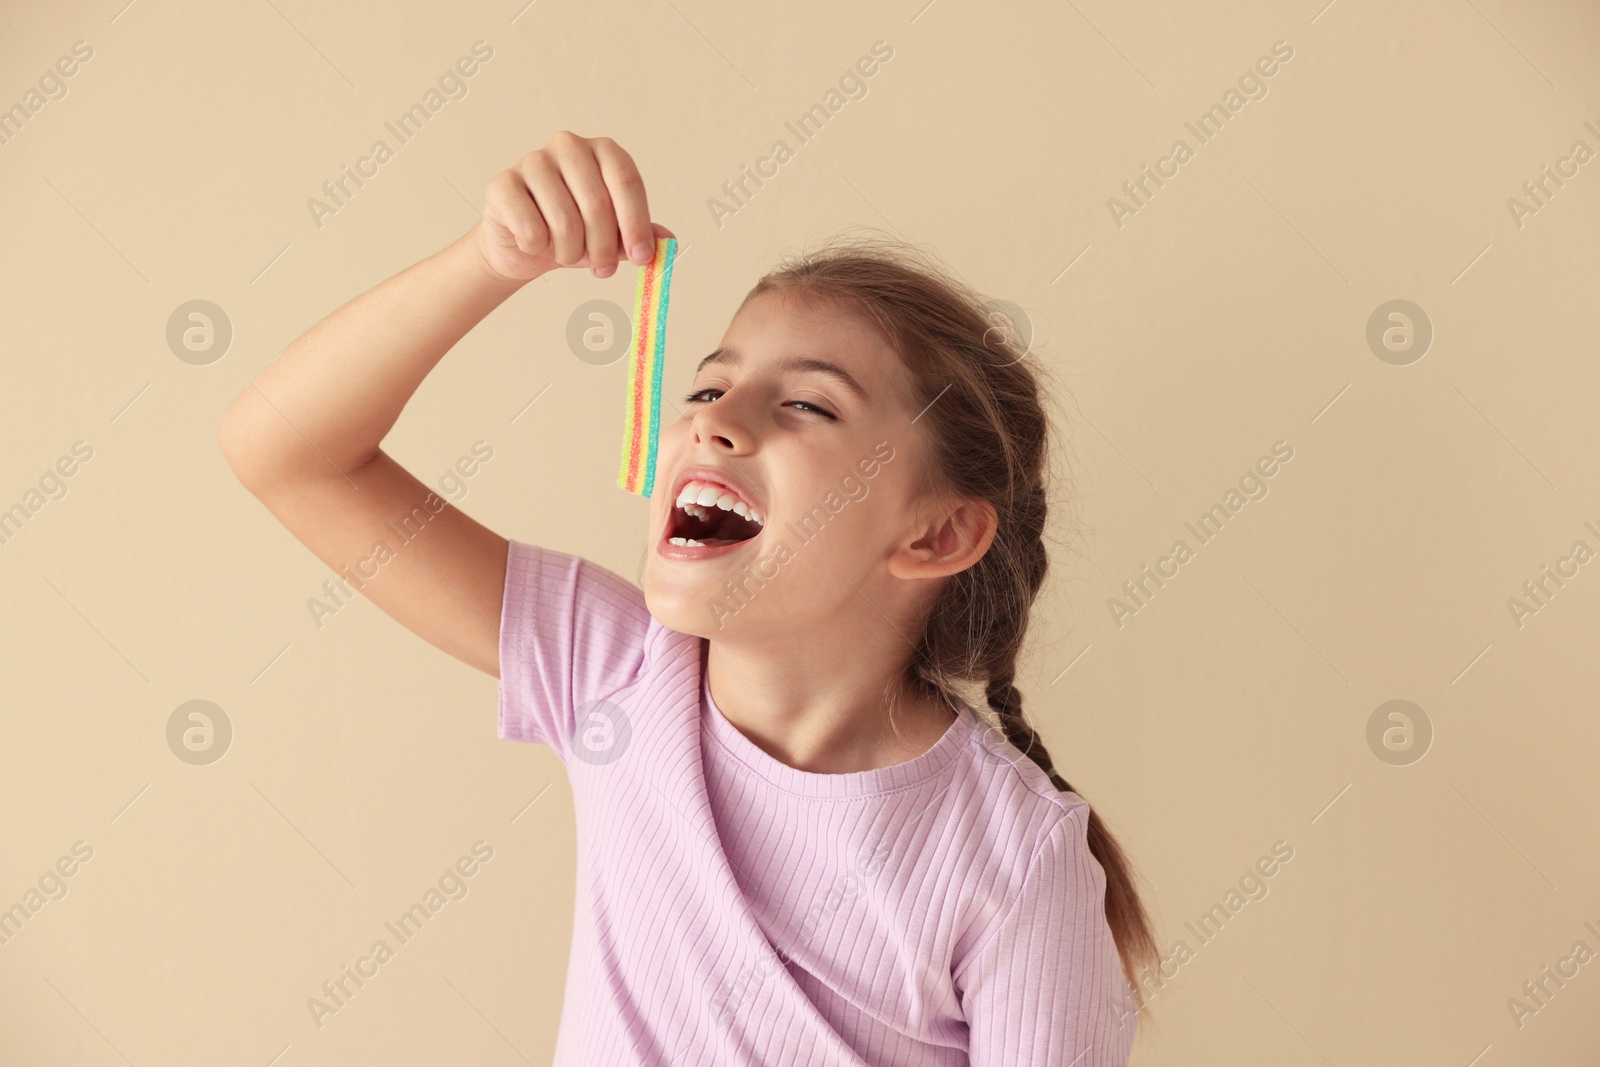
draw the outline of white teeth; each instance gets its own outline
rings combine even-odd
[[[682,537],[673,537],[669,539],[669,543],[681,546],[693,546],[704,547],[704,543],[694,539],[690,539]]]
[[[765,524],[762,516],[754,509],[724,489],[705,483],[690,481],[681,491],[674,505],[703,520],[709,513],[708,509],[713,506],[724,510],[731,511],[758,524]]]

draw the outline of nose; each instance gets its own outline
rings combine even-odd
[[[754,437],[736,406],[740,400],[730,400],[733,394],[729,390],[713,401],[701,404],[690,420],[694,444],[708,443],[715,449],[737,455],[749,451]]]

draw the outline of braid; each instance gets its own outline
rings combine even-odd
[[[1132,883],[1131,862],[1091,805],[1086,834],[1089,851],[1101,865],[1106,878],[1105,913],[1138,1006],[1143,1007],[1145,998],[1136,977],[1135,963],[1159,957],[1147,915]],[[1057,790],[1081,796],[1060,773],[1037,731],[1024,716],[1021,693],[1015,685],[1016,662],[1026,624],[1026,614],[1011,627],[1001,626],[992,631],[992,645],[984,658],[990,668],[984,695],[1008,741],[1043,771]],[[1020,495],[1012,514],[1012,537],[1021,542],[1010,545],[1018,564],[1014,580],[1026,589],[1024,604],[1030,606],[1045,578],[1049,556],[1042,537],[1047,504],[1043,485],[1035,485]]]
[[[1063,791],[1075,791],[1056,770],[1038,732],[1026,721],[1021,705],[1021,695],[1010,677],[991,679],[986,691],[989,705],[996,713],[1002,730],[1010,743],[1039,766],[1049,777],[1057,789]]]
[[[1132,884],[1130,861],[1121,846],[1107,830],[1095,809],[1090,806],[1087,827],[1087,843],[1091,853],[1101,865],[1107,880],[1105,913],[1137,1003],[1142,1010],[1145,1002],[1144,992],[1130,962],[1155,958],[1158,950],[1149,928],[1148,916]],[[989,704],[996,714],[1008,741],[1043,770],[1057,789],[1081,796],[1057,770],[1037,731],[1025,720],[1021,706],[1021,697],[1010,675],[991,679],[986,690]]]

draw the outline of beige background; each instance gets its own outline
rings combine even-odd
[[[642,164],[655,216],[682,237],[665,384],[676,396],[746,289],[781,253],[851,224],[895,229],[1032,317],[1039,355],[1072,390],[1071,460],[1082,526],[1041,601],[1023,688],[1058,762],[1120,835],[1144,874],[1164,950],[1184,939],[1193,954],[1154,996],[1134,1064],[1592,1064],[1600,1050],[1600,963],[1590,963],[1519,1029],[1505,1002],[1600,926],[1596,707],[1600,564],[1592,561],[1519,629],[1506,602],[1580,540],[1600,551],[1594,303],[1600,163],[1590,163],[1519,229],[1505,202],[1600,124],[1600,12],[1579,2],[1112,4],[708,4],[210,4],[110,3],[8,6],[0,32],[0,106],[10,107],[79,39],[95,54],[0,152],[0,306],[8,382],[0,397],[0,507],[12,506],[80,439],[95,454],[0,552],[0,908],[19,901],[78,840],[94,855],[0,952],[0,1062],[7,1064],[546,1064],[555,1042],[573,899],[573,817],[562,767],[549,750],[495,740],[496,682],[427,646],[361,600],[315,627],[306,604],[330,573],[235,482],[214,440],[225,404],[288,342],[330,310],[463,233],[490,177],[561,128],[616,137]],[[567,317],[586,299],[630,300],[630,269],[603,283],[578,272],[534,282],[470,334],[427,381],[384,445],[432,484],[479,439],[494,448],[460,504],[493,529],[638,574],[647,504],[614,487],[624,365],[589,366],[567,350]],[[469,887],[318,1030],[307,1002],[479,839],[495,850]],[[1280,439],[1295,449],[1270,486],[1121,629],[1105,605]],[[479,39],[495,50],[468,87],[319,230],[305,205]],[[1422,306],[1436,330],[1430,351],[1407,367],[1380,362],[1364,341],[1373,309],[1398,297]],[[200,297],[223,307],[235,332],[226,356],[204,367],[179,361],[164,338],[174,308]],[[235,733],[222,760],[192,767],[168,750],[167,718],[192,698],[221,705]],[[1420,705],[1435,734],[1423,760],[1391,766],[1368,747],[1367,720],[1392,698]],[[1280,39],[1295,53],[1214,141],[1201,147],[1185,129]],[[1279,840],[1295,854],[1209,945],[1185,930]],[[881,39],[895,56],[803,147],[785,129]],[[1120,229],[1105,202],[1182,137],[1196,156]],[[706,202],[781,137],[796,157],[719,229]]]

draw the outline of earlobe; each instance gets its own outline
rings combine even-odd
[[[959,573],[976,564],[990,547],[997,530],[997,514],[993,506],[986,500],[968,500],[960,503],[953,510],[941,509],[918,537],[897,549],[888,560],[890,573],[896,577],[910,579],[932,579]]]

